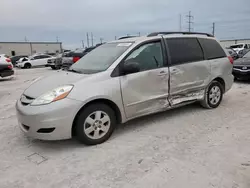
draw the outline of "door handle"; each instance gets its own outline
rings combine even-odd
[[[167,75],[168,73],[169,72],[162,71],[157,75],[160,76]]]

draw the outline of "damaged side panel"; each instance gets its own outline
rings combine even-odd
[[[124,106],[126,115],[128,119],[160,111],[169,107],[169,103],[167,99],[168,97],[168,77],[169,79],[168,71],[168,67],[162,68],[145,71],[120,77],[120,82]]]
[[[171,106],[176,105],[182,103],[186,101],[188,102],[194,100],[201,100],[204,98],[206,85],[207,86],[210,82],[211,80],[211,76],[210,72],[211,69],[209,61],[203,60],[205,61],[201,61],[189,63],[173,66],[169,68],[170,72],[170,92],[169,99]]]

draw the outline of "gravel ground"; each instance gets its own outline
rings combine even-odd
[[[22,187],[29,188],[47,188],[51,187],[60,188],[68,187],[79,188],[132,187],[149,188],[153,187],[186,188],[250,188],[250,83],[239,82],[234,84],[233,88],[225,95],[221,106],[213,110],[206,110],[201,108],[196,104],[141,118],[127,123],[116,130],[110,140],[101,145],[89,147],[82,145],[73,140],[50,142],[34,140],[27,138],[21,133],[17,124],[14,105],[25,88],[38,77],[57,73],[48,68],[17,70],[13,79],[0,79],[0,188]]]

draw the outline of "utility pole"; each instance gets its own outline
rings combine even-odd
[[[115,40],[117,40],[117,36],[115,36]]]
[[[141,33],[139,31],[138,34],[139,38],[141,35]]]
[[[89,38],[88,31],[86,35],[87,37],[87,47],[89,47]]]
[[[59,42],[59,39],[57,35],[56,37],[56,41]]]
[[[180,13],[179,18],[179,31],[182,31],[182,15]]]
[[[83,49],[84,47],[84,40],[81,40],[82,44]]]
[[[191,15],[191,11],[190,10],[188,15],[185,16],[188,18],[187,24],[188,22],[188,31],[191,32],[191,31],[193,28],[192,29],[191,24],[193,24],[193,21],[192,21],[194,17]]]
[[[91,31],[91,43],[93,47],[93,33]]]
[[[215,23],[213,21],[213,25],[212,29],[213,27],[212,32],[213,37],[215,34]]]
[[[28,42],[28,40],[26,36],[25,35],[24,41],[27,42]]]
[[[103,38],[100,38],[100,42],[102,45],[103,41]]]

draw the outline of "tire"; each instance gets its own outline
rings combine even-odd
[[[224,91],[223,87],[220,82],[216,81],[212,81],[207,88],[205,92],[204,100],[202,102],[201,100],[201,105],[205,108],[209,109],[216,108],[219,106],[222,100]]]
[[[80,142],[87,145],[95,145],[100,144],[104,142],[109,139],[109,138],[112,134],[116,125],[116,117],[113,109],[106,105],[101,103],[97,103],[95,104],[91,104],[81,111],[76,120],[75,129],[76,139]]]
[[[30,63],[26,63],[24,66],[25,69],[27,69],[31,68],[31,64]]]
[[[51,66],[52,69],[55,70],[57,69],[56,66]]]

